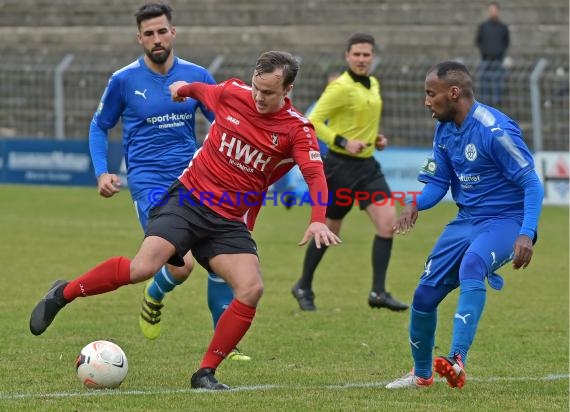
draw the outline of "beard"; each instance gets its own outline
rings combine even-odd
[[[162,48],[160,53],[153,53],[153,50],[157,50],[158,49],[149,50],[145,50],[145,52],[147,56],[154,64],[161,65],[165,63],[168,59],[171,53],[172,49],[170,48]]]
[[[448,112],[443,113],[437,114],[434,115],[435,119],[442,123],[445,123],[450,122],[453,120],[453,116]]]
[[[454,120],[457,113],[457,111],[453,105],[449,102],[445,105],[445,110],[435,115],[435,118],[439,121],[443,123],[448,122],[450,122]]]

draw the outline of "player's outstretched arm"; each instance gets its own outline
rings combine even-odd
[[[322,244],[327,246],[336,245],[342,243],[341,239],[333,232],[323,223],[319,222],[312,222],[307,229],[302,239],[298,244],[300,246],[304,245],[314,237],[316,245],[320,250]]]
[[[413,228],[418,217],[418,209],[415,203],[408,203],[404,208],[397,220],[395,225],[393,229],[396,234],[405,234]]]
[[[98,193],[103,197],[108,198],[121,191],[120,190],[121,182],[119,177],[116,174],[104,173],[98,177]]]
[[[519,235],[516,240],[514,245],[513,268],[515,269],[526,268],[530,262],[532,258],[533,252],[533,243],[531,238],[525,235]]]

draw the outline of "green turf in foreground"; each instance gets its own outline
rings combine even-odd
[[[189,390],[189,377],[200,361],[211,334],[211,322],[206,304],[205,270],[198,269],[187,283],[168,298],[163,317],[163,336],[155,342],[145,341],[138,329],[137,318],[143,285],[125,287],[111,294],[79,300],[63,310],[48,331],[38,338],[28,331],[29,312],[55,278],[72,278],[112,255],[134,255],[142,238],[127,192],[113,199],[98,198],[95,189],[0,186],[0,259],[2,263],[3,297],[0,301],[0,410],[149,411],[153,410],[310,411],[346,410],[543,411],[568,410],[568,208],[545,207],[541,221],[540,238],[531,267],[519,272],[504,267],[505,290],[488,292],[487,307],[467,366],[468,380],[464,390],[451,390],[441,381],[427,391],[386,391],[382,385],[406,372],[411,366],[407,337],[408,315],[369,309],[365,301],[370,287],[370,255],[373,230],[365,214],[354,211],[348,217],[342,232],[343,245],[328,251],[316,275],[317,313],[300,312],[289,291],[299,272],[304,250],[296,245],[305,229],[310,211],[304,208],[265,207],[253,234],[258,242],[266,288],[255,322],[240,347],[255,358],[250,363],[224,362],[217,373],[220,380],[239,390],[228,393],[201,393]],[[399,298],[410,302],[424,259],[443,226],[454,214],[454,205],[442,205],[422,214],[413,232],[396,240],[388,279],[390,291]],[[76,355],[85,344],[96,339],[112,339],[124,349],[129,359],[130,372],[120,390],[99,392],[82,389],[72,366]],[[454,293],[440,306],[436,353],[447,353],[456,298]]]

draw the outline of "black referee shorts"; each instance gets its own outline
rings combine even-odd
[[[358,196],[360,210],[364,210],[374,201],[381,202],[391,197],[391,191],[382,172],[380,164],[373,157],[362,159],[329,151],[324,162],[324,169],[331,201],[327,207],[326,217],[335,220],[342,219],[352,209],[354,201]],[[367,199],[363,199],[366,193],[368,194]]]
[[[158,236],[168,241],[175,246],[176,252],[168,262],[175,266],[184,266],[183,257],[191,250],[194,257],[201,266],[210,272],[209,259],[220,254],[236,254],[245,253],[257,255],[257,246],[246,226],[243,222],[226,219],[202,204],[195,197],[193,202],[189,201],[188,191],[180,181],[176,181],[170,188],[162,202],[150,210],[147,230],[145,236]]]

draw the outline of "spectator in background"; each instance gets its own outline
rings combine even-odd
[[[503,63],[510,41],[509,30],[507,25],[500,20],[500,5],[496,2],[492,2],[488,4],[488,14],[489,18],[478,26],[476,37],[476,43],[481,55],[481,61],[479,71],[479,98],[481,102],[494,106],[499,106],[502,104],[503,82],[505,75],[505,69]]]
[[[129,65],[117,71],[111,76],[90,126],[89,139],[91,156],[97,178],[99,195],[109,199],[121,190],[119,176],[108,171],[107,156],[108,132],[122,119],[123,139],[129,188],[141,227],[146,231],[149,211],[161,194],[166,193],[169,187],[188,165],[196,150],[195,115],[199,108],[211,123],[215,115],[197,100],[189,99],[183,104],[172,102],[165,86],[177,80],[195,81],[216,84],[206,69],[175,56],[173,50],[176,30],[172,23],[172,9],[167,5],[160,3],[150,3],[142,6],[135,14],[138,29],[137,38],[144,51],[144,55]],[[145,287],[139,323],[142,332],[147,339],[159,338],[161,315],[165,294],[171,291],[188,277],[193,267],[193,259],[189,253],[182,268],[165,264]],[[233,297],[232,289],[219,277],[212,273],[208,274],[208,302],[215,327],[225,307],[230,304]],[[228,356],[234,360],[250,360],[236,349]]]
[[[387,138],[379,132],[382,104],[379,82],[370,72],[375,53],[375,38],[369,34],[357,33],[349,37],[345,57],[348,69],[328,85],[318,100],[309,118],[314,125],[318,136],[330,147],[325,161],[325,172],[331,199],[327,208],[326,225],[338,236],[344,218],[352,209],[356,192],[369,194],[368,200],[359,200],[359,207],[369,215],[375,230],[372,248],[372,286],[367,300],[371,308],[387,308],[394,311],[406,310],[408,306],[392,297],[385,287],[387,270],[391,255],[394,225],[396,220],[396,208],[393,202],[372,201],[380,192],[388,199],[392,194],[380,167],[374,156],[374,150],[383,150],[388,144]],[[302,310],[312,311],[316,310],[312,285],[314,273],[326,250],[309,244],[307,248],[300,278],[292,289],[292,293]]]

